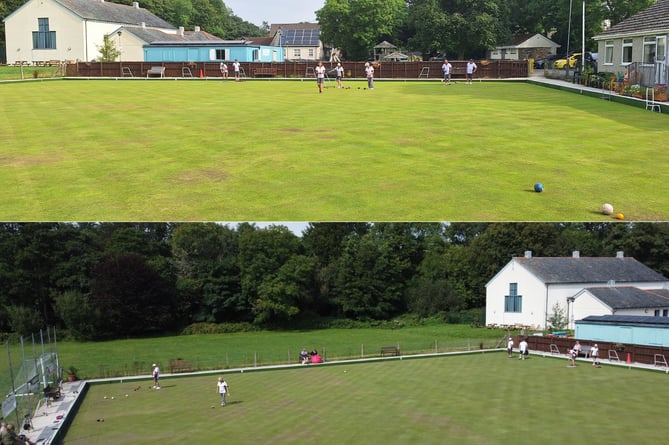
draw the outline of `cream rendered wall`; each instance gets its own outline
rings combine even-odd
[[[7,64],[12,64],[19,60],[31,62],[37,61],[81,59],[84,53],[82,28],[80,20],[62,7],[49,0],[34,0],[25,4],[6,19],[5,23],[7,50]],[[51,31],[56,31],[56,49],[40,50],[33,49],[32,32],[38,30],[38,18],[49,18],[49,26]]]
[[[517,324],[543,327],[545,323],[545,316],[546,288],[542,282],[521,265],[514,261],[510,261],[486,286],[486,324],[513,325]],[[505,297],[509,292],[509,283],[518,283],[518,294],[522,296],[522,313],[505,312]]]

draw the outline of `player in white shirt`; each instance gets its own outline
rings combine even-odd
[[[319,93],[323,93],[323,84],[325,79],[326,69],[323,65],[322,61],[319,61],[317,67],[316,66],[315,71],[317,78],[317,83],[319,91]]]
[[[374,89],[374,68],[369,62],[365,62],[365,71],[369,89],[372,90]]]
[[[450,85],[451,83],[451,75],[452,65],[447,61],[449,60],[445,59],[442,68],[444,75],[443,81],[445,85]]]
[[[337,65],[335,69],[336,77],[338,88],[343,88],[342,79],[344,75],[344,69],[341,64],[342,63],[337,63]]]

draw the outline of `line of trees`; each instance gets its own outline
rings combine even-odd
[[[427,56],[446,53],[450,58],[485,57],[486,51],[500,44],[509,43],[515,34],[540,33],[561,44],[562,51],[581,47],[581,2],[577,0],[326,0],[324,6],[315,12],[322,31],[322,41],[341,50],[348,60],[365,60],[370,54],[370,50],[381,41],[386,40],[412,51],[418,51]],[[270,25],[265,22],[259,27],[240,18],[220,0],[141,0],[139,5],[174,25],[191,29],[195,26],[224,39],[267,35]],[[586,49],[595,50],[591,37],[601,31],[605,19],[614,24],[650,6],[656,0],[587,0],[586,4]],[[0,16],[5,17],[20,7],[27,0],[0,0]],[[0,46],[5,46],[4,23],[0,22]],[[135,0],[111,0],[117,3],[129,5]]]
[[[79,339],[110,339],[175,332],[192,323],[247,323],[261,327],[290,327],[308,320],[320,320],[327,317],[358,320],[387,320],[407,313],[421,317],[456,314],[464,310],[482,308],[485,303],[485,284],[512,257],[531,249],[537,256],[565,256],[578,249],[583,256],[612,256],[620,249],[664,275],[669,275],[669,223],[457,223],[350,223],[310,223],[300,237],[281,225],[260,228],[247,222],[234,227],[212,223],[7,223],[0,225],[0,332],[30,333],[51,324]]]
[[[497,45],[510,43],[514,34],[539,33],[550,38],[561,45],[563,51],[581,47],[581,2],[577,0],[326,0],[325,4],[316,14],[322,33],[322,40],[342,50],[344,56],[350,60],[362,60],[369,56],[370,49],[383,40],[388,40],[398,46],[427,55],[446,54],[451,58],[484,57],[487,50],[492,49]],[[648,7],[656,0],[587,0],[586,4],[586,49],[595,50],[591,37],[601,32],[605,19],[614,24]]]

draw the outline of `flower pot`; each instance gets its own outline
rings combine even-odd
[[[654,98],[655,98],[656,101],[668,101],[668,95],[665,91],[664,93],[656,93]]]
[[[77,378],[75,374],[68,374],[67,377],[68,382],[73,382],[77,380]]]

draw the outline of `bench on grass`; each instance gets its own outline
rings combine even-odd
[[[253,70],[254,77],[262,76],[266,76],[275,77],[277,74],[277,69],[275,68],[264,67],[262,68],[257,68]]]
[[[171,359],[169,362],[170,370],[171,373],[186,372],[192,371],[192,366],[190,362],[180,358],[175,359]]]
[[[163,66],[152,66],[147,72],[146,77],[148,78],[153,76],[157,76],[163,78],[165,74],[165,67]]]
[[[397,346],[382,346],[381,349],[381,357],[388,356],[399,356],[400,354],[400,348]]]

